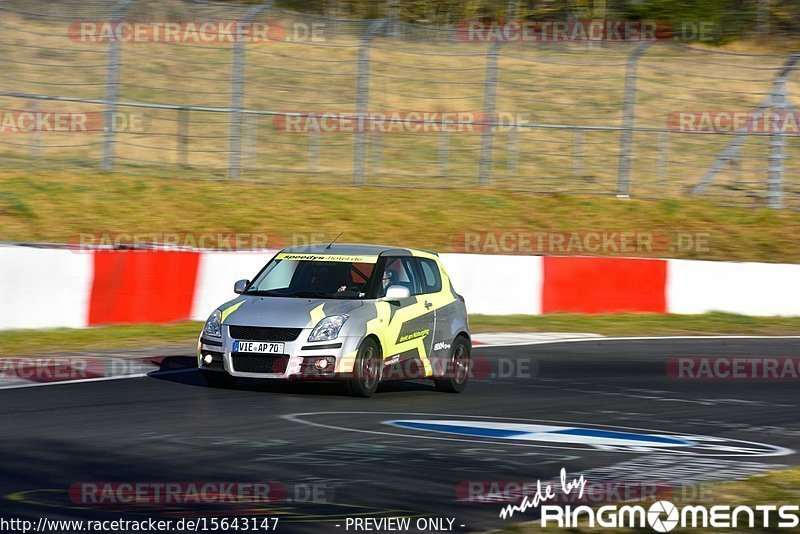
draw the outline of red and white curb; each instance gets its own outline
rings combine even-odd
[[[800,316],[800,265],[653,259],[452,254],[440,255],[457,291],[465,297],[469,313],[491,315],[569,313],[660,313],[697,314],[715,311],[756,316]],[[82,327],[109,324],[160,323],[205,319],[218,305],[234,297],[232,286],[237,279],[252,278],[276,251],[242,252],[214,252],[159,250],[115,250],[87,251],[19,246],[0,246],[0,295],[4,296],[0,313],[0,329],[29,328]]]

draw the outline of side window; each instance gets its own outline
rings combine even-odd
[[[408,257],[402,257],[400,258],[389,258],[385,266],[383,276],[381,288],[379,292],[382,297],[385,293],[386,288],[390,285],[400,285],[408,288],[412,296],[421,293],[421,287],[415,271],[412,258]]]
[[[427,258],[416,258],[416,260],[419,264],[422,275],[422,288],[424,293],[436,293],[442,290],[442,282],[438,265],[435,261]]]

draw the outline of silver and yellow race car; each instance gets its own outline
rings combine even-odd
[[[198,341],[198,367],[211,386],[230,386],[239,378],[252,378],[342,381],[354,396],[372,396],[381,380],[432,379],[440,391],[462,392],[470,376],[471,341],[464,299],[455,291],[436,253],[384,246],[336,244],[289,248],[279,252],[252,280],[237,281],[233,290],[240,296],[220,306],[208,319]]]

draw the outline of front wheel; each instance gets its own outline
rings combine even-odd
[[[471,345],[468,340],[462,337],[457,337],[454,342],[451,349],[451,354],[446,366],[444,375],[433,380],[438,390],[451,393],[460,393],[465,389],[468,382],[471,366]]]
[[[367,338],[362,343],[358,351],[354,365],[352,378],[347,381],[347,389],[352,396],[369,397],[375,393],[382,376],[383,361],[380,354],[380,350],[377,344],[373,339]]]
[[[212,371],[201,369],[200,372],[208,385],[217,388],[228,388],[233,386],[237,379],[225,372]]]

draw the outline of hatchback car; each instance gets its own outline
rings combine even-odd
[[[353,396],[371,396],[383,380],[432,379],[439,390],[460,393],[467,384],[470,372],[471,342],[464,299],[455,291],[436,253],[410,249],[381,246],[336,244],[289,248],[277,253],[253,279],[237,281],[233,289],[239,296],[216,309],[207,320],[198,342],[198,367],[210,386],[229,386],[238,378],[342,381]]]

